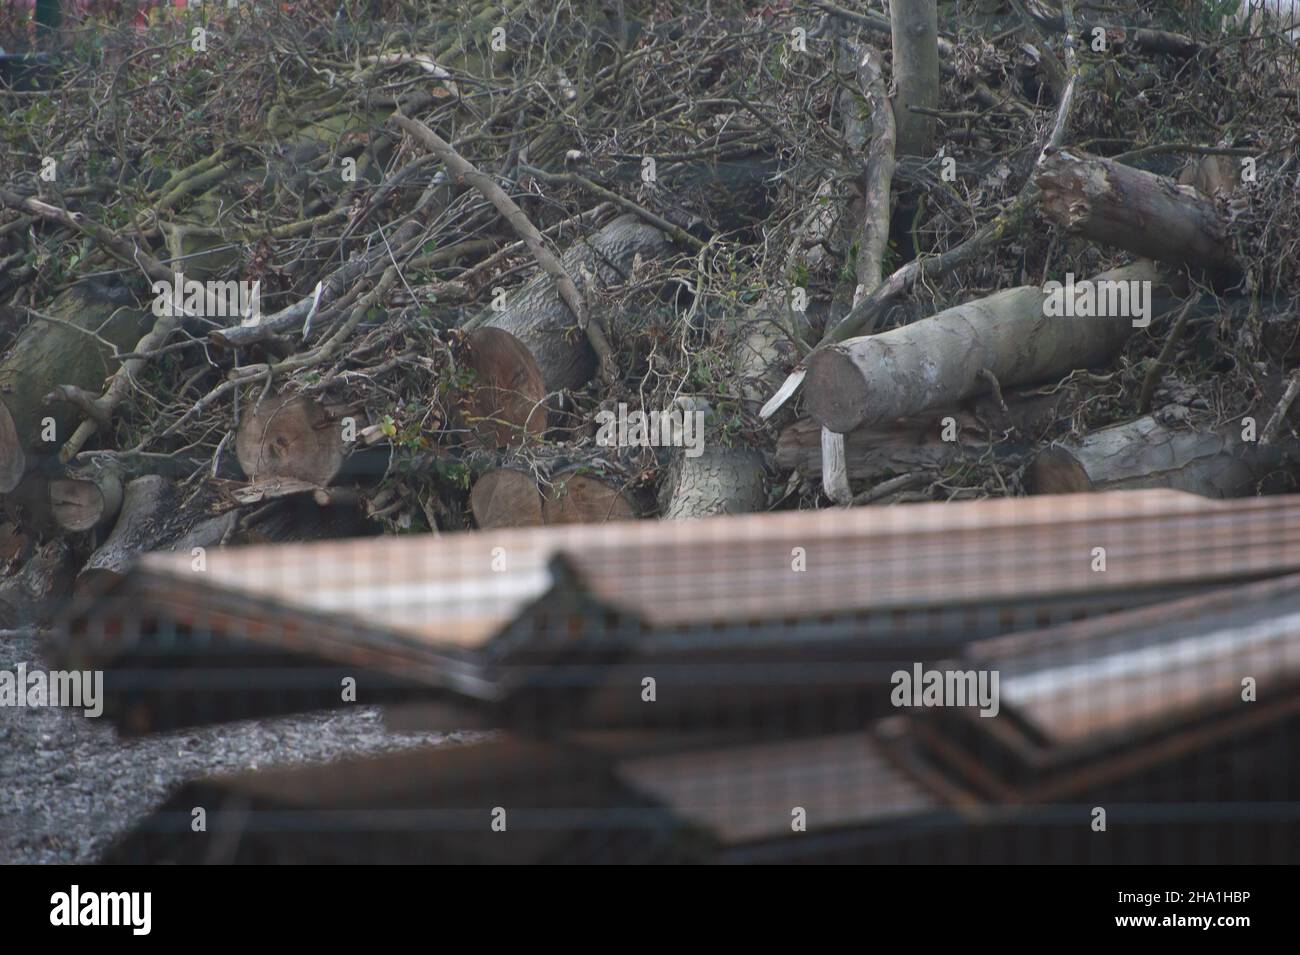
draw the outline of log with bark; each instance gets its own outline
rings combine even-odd
[[[0,629],[8,630],[48,623],[58,611],[62,603],[70,593],[72,577],[71,549],[66,541],[56,538],[39,546],[25,564],[12,576],[0,582]]]
[[[505,330],[531,353],[548,392],[582,387],[594,376],[598,359],[586,337],[576,327],[575,316],[560,295],[555,278],[542,271],[521,288],[508,296],[505,308],[499,311],[489,310],[464,325],[467,330],[488,327]],[[638,259],[649,260],[667,256],[672,246],[664,232],[628,214],[617,218],[589,238],[575,243],[559,260],[588,301],[603,290],[628,280]],[[519,377],[527,377],[527,371],[519,371]]]
[[[1287,466],[1294,467],[1296,442],[1266,446],[1242,440],[1242,425],[1234,422],[1211,429],[1172,428],[1150,415],[1095,431],[1075,442],[1050,446],[1037,454],[1026,472],[1026,484],[1031,493],[1051,494],[1147,488],[1170,488],[1213,498],[1228,498],[1284,489],[1296,483]]]
[[[915,323],[876,335],[851,339],[812,353],[805,385],[809,415],[826,427],[839,433],[912,415],[930,408],[955,404],[990,387],[992,380],[1004,387],[1058,378],[1072,370],[1103,365],[1112,359],[1133,332],[1135,317],[1123,313],[1086,317],[1049,316],[1046,312],[1050,293],[1034,286],[1023,286],[951,308]],[[1151,318],[1166,312],[1172,300],[1155,265],[1146,261],[1097,275],[1086,289],[1105,290],[1101,283],[1148,283]]]
[[[14,491],[25,473],[44,460],[53,460],[82,418],[82,409],[68,400],[46,400],[60,389],[76,389],[74,393],[99,395],[107,378],[118,368],[115,355],[127,353],[152,325],[153,319],[146,311],[136,308],[133,297],[126,288],[98,280],[86,280],[59,296],[47,313],[32,319],[0,363],[0,494]]]
[[[116,517],[123,499],[123,486],[120,474],[110,468],[99,468],[49,480],[48,492],[53,519],[62,528],[71,532],[87,531],[104,524]]]
[[[849,479],[876,483],[893,475],[915,472],[940,473],[962,462],[978,459],[990,451],[1001,458],[1025,454],[1055,431],[1068,424],[1071,416],[1087,397],[1088,389],[1083,385],[1069,384],[1048,389],[1007,393],[1004,404],[992,395],[979,397],[969,408],[941,408],[894,422],[860,426],[845,435],[845,468]],[[795,470],[815,478],[823,470],[821,426],[811,418],[801,418],[782,430],[776,445],[775,463],[778,470]],[[944,440],[945,425],[950,417],[955,428],[954,440]]]
[[[1237,263],[1225,225],[1213,201],[1174,180],[1079,151],[1059,150],[1047,155],[1036,171],[1034,182],[1041,191],[1041,206],[1048,219],[1075,235],[1161,261],[1221,271],[1236,269]]]
[[[111,533],[91,555],[76,576],[76,588],[79,593],[102,593],[112,586],[141,554],[154,550],[217,546],[231,534],[239,515],[234,510],[219,516],[195,516],[182,507],[178,488],[168,479],[156,473],[134,478],[125,486],[119,515]]]
[[[726,514],[740,514],[761,510],[766,502],[765,464],[762,453],[751,448],[714,448],[694,457],[681,453],[674,455],[661,496],[661,513],[665,519],[676,520]]]

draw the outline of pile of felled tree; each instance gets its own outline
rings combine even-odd
[[[0,97],[0,627],[41,618],[58,598],[117,577],[140,552],[250,541],[652,518],[1133,487],[1169,487],[1222,498],[1294,488],[1297,314],[1300,67],[1285,11],[1221,20],[1206,5],[995,2],[968,5],[902,0],[865,7],[602,3],[543,10],[523,1],[344,4],[320,2],[160,11],[147,27],[72,14]]]

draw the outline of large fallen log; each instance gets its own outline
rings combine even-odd
[[[1141,322],[1167,311],[1172,301],[1154,264],[1141,262],[1099,275],[1075,287],[1076,299],[1061,296],[1062,290],[1023,286],[951,308],[920,321],[873,336],[857,337],[812,353],[805,384],[809,415],[832,431],[846,433],[856,428],[910,416],[927,409],[957,403],[990,387],[992,379],[1004,387],[1055,379],[1072,370],[1109,363],[1132,333],[1138,312],[1150,308]],[[1049,315],[1053,302],[1073,311],[1075,315]],[[1088,294],[1092,296],[1092,317],[1084,317]]]
[[[1029,454],[1030,446],[1021,442],[987,443],[972,440],[968,414],[960,413],[954,417],[959,423],[957,441],[944,441],[941,436],[942,425],[937,414],[929,421],[926,416],[885,427],[862,427],[840,437],[844,439],[843,461],[840,466],[845,479],[875,485],[905,476],[938,478],[955,467],[984,459],[990,453],[1000,459]],[[803,418],[781,431],[776,450],[776,465],[779,470],[797,470],[807,477],[821,477],[824,469],[823,428],[811,419]],[[850,490],[848,504],[854,498]]]
[[[1025,454],[1069,418],[1085,398],[1085,386],[1069,384],[1046,392],[1036,391],[1005,395],[1005,410],[995,396],[980,397],[971,408],[938,409],[899,421],[860,427],[844,435],[846,476],[851,480],[880,481],[892,475],[921,471],[937,473],[990,450],[1000,456]],[[778,470],[797,470],[813,478],[822,472],[821,426],[810,418],[802,418],[783,429],[776,444],[775,463]],[[943,440],[948,417],[955,426],[954,440]]]
[[[509,296],[505,309],[483,313],[462,326],[468,330],[484,327],[500,328],[514,336],[532,354],[548,392],[581,387],[591,379],[597,367],[597,357],[586,337],[577,329],[575,316],[559,294],[555,278],[542,271],[520,289]],[[573,244],[560,259],[560,264],[589,301],[601,290],[626,281],[638,256],[645,261],[668,254],[672,245],[664,233],[629,214],[615,219],[591,237]]]
[[[1177,184],[1174,180],[1099,157],[1063,150],[1049,154],[1037,169],[1034,181],[1041,191],[1041,208],[1048,219],[1076,235],[1156,260],[1217,270],[1234,269],[1236,261],[1226,228],[1213,202],[1190,186]]]
[[[59,387],[97,395],[118,365],[113,355],[126,353],[152,325],[153,317],[136,307],[127,289],[96,280],[83,282],[59,296],[46,315],[32,320],[17,338],[8,354],[0,362],[0,494],[14,491],[25,473],[45,457],[52,458],[80,421],[83,413],[76,405],[63,401],[45,401]]]
[[[1265,490],[1279,490],[1294,482],[1283,467],[1296,448],[1242,441],[1240,423],[1232,423],[1209,431],[1170,428],[1149,415],[1134,420],[1097,430],[1076,443],[1051,446],[1035,456],[1026,473],[1026,484],[1031,493],[1054,494],[1088,491],[1159,488],[1187,491],[1215,499],[1253,495]],[[1271,480],[1275,487],[1261,487]]]

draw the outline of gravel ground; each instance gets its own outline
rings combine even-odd
[[[122,741],[109,724],[82,717],[80,710],[0,707],[0,863],[90,863],[118,836],[165,799],[181,782],[196,777],[282,765],[327,761],[350,755],[390,752],[424,745],[468,741],[479,733],[392,733],[385,729],[380,708],[368,707],[230,724]],[[12,670],[23,661],[30,671],[40,665],[39,635],[9,633],[0,635],[0,669]]]

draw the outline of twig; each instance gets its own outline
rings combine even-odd
[[[613,202],[632,212],[668,234],[675,242],[697,252],[705,247],[705,243],[691,235],[681,228],[634,202],[579,174],[570,172],[560,173],[548,172],[525,163],[520,163],[520,170],[549,183],[565,183],[577,185],[608,201]]]
[[[1283,422],[1300,392],[1300,367],[1290,375],[1284,394],[1266,424],[1260,436],[1260,446],[1268,446],[1275,440]]]
[[[1154,363],[1145,376],[1140,392],[1138,409],[1141,414],[1147,414],[1150,410],[1155,390],[1172,358],[1177,344],[1181,337],[1192,309],[1200,301],[1201,293],[1197,292],[1181,308],[1162,348]]]
[[[588,314],[586,304],[573,281],[557,258],[546,247],[541,235],[522,210],[491,177],[483,173],[460,155],[452,146],[421,122],[396,113],[390,121],[416,139],[438,157],[457,180],[470,183],[501,213],[526,243],[541,268],[555,280],[560,296],[577,320],[579,326],[586,334],[599,360],[602,380],[611,388],[617,380],[617,370],[613,352],[601,322]]]
[[[0,190],[0,205],[29,213],[38,218],[56,222],[92,238],[116,259],[139,267],[150,280],[170,282],[174,281],[174,273],[149,253],[81,213],[69,211],[32,197],[23,197],[6,190]]]

